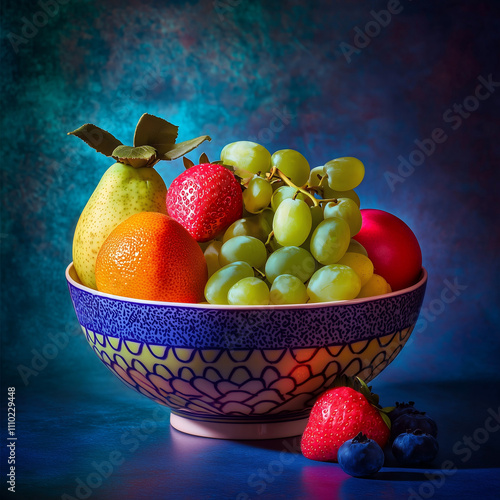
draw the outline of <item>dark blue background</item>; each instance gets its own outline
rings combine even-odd
[[[77,390],[91,380],[128,391],[102,367],[79,333],[64,277],[64,269],[71,260],[72,237],[80,212],[111,161],[65,133],[89,121],[107,129],[124,142],[130,144],[136,122],[145,111],[180,125],[180,140],[207,133],[214,139],[189,156],[194,160],[202,149],[215,160],[226,143],[242,139],[256,140],[272,151],[287,147],[301,151],[314,167],[338,156],[356,156],[364,162],[368,173],[358,191],[363,207],[378,208],[397,214],[413,229],[420,242],[429,279],[423,314],[407,347],[377,381],[381,383],[438,382],[485,379],[500,375],[498,225],[500,85],[495,83],[480,101],[473,97],[482,79],[500,83],[500,14],[497,1],[400,1],[399,11],[380,27],[372,14],[388,8],[388,1],[251,2],[242,0],[173,2],[96,0],[48,1],[53,10],[44,17],[40,2],[2,1],[2,91],[1,276],[2,388],[15,385],[29,407],[29,394],[36,392],[51,400],[54,379],[63,391]],[[168,184],[183,168],[178,161],[157,166]],[[442,129],[445,139],[432,146],[428,140],[436,129]],[[402,160],[414,162],[413,172],[397,169]],[[416,153],[418,141],[427,145],[428,154]],[[362,39],[356,34],[367,29],[372,36]],[[347,43],[357,50],[348,54]],[[498,389],[491,396],[498,402]]]
[[[31,365],[33,349],[40,350],[50,339],[49,334],[71,333],[77,327],[64,280],[64,268],[71,260],[72,234],[80,212],[111,161],[65,133],[92,121],[130,144],[137,119],[145,112],[156,114],[180,126],[180,140],[207,133],[214,139],[201,148],[216,159],[225,143],[254,137],[272,151],[288,146],[300,150],[314,167],[337,156],[352,155],[363,160],[368,173],[358,191],[364,207],[387,209],[408,223],[419,239],[430,278],[425,304],[428,311],[420,320],[412,342],[386,374],[392,379],[457,379],[495,375],[499,367],[498,203],[500,143],[498,139],[499,87],[458,125],[454,108],[475,93],[479,77],[500,82],[498,50],[500,24],[495,2],[400,2],[402,11],[362,49],[345,57],[341,47],[355,46],[355,28],[362,29],[373,19],[371,12],[387,8],[387,2],[311,2],[210,2],[121,2],[74,1],[58,7],[58,13],[31,38],[17,39],[40,8],[29,2],[9,2],[4,6],[2,146],[2,269],[4,365],[13,383],[17,378],[17,364]],[[408,176],[389,184],[387,171],[398,176],[399,155],[408,161],[417,141],[428,139],[436,127],[444,130],[448,138]],[[76,370],[95,368],[96,361],[73,340],[45,370],[67,374]],[[167,183],[183,169],[179,161],[157,167]],[[445,294],[446,305],[440,298],[449,281],[468,288]]]

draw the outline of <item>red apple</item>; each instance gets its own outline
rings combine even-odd
[[[367,251],[369,257],[374,265],[374,272],[384,277],[391,286],[393,291],[399,290],[415,284],[419,277],[422,266],[422,253],[416,237],[409,227],[399,218],[385,211],[374,209],[362,209],[362,227],[358,234],[353,238],[363,245]]]

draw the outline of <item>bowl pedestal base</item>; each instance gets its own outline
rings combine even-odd
[[[218,439],[241,440],[255,440],[276,439],[297,436],[302,434],[308,422],[308,417],[296,420],[275,422],[245,422],[241,423],[225,422],[200,421],[191,419],[171,413],[170,419],[170,423],[172,427],[184,433],[198,436]]]

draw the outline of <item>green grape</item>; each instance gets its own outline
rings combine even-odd
[[[362,223],[362,217],[360,209],[352,199],[348,198],[339,198],[336,203],[331,201],[324,206],[324,218],[326,219],[334,217],[338,217],[345,220],[349,224],[351,238],[354,236],[360,231]]]
[[[248,141],[239,141],[228,144],[224,147],[221,153],[221,159],[224,164],[233,166],[237,172],[242,170],[253,174],[264,173],[269,171],[271,167],[271,155],[265,147],[256,143]]]
[[[279,249],[284,247],[278,243],[274,237],[270,239],[269,246],[272,252],[274,252]]]
[[[356,273],[359,277],[361,282],[361,286],[363,287],[373,275],[374,271],[374,266],[370,259],[366,256],[359,253],[350,252],[346,252],[342,258],[336,263],[346,265],[352,268]]]
[[[319,166],[312,169],[311,169],[307,183],[308,186],[313,187],[318,187],[320,183],[321,179],[325,174],[324,170],[324,166]]]
[[[312,223],[313,229],[317,229],[316,228],[324,219],[324,213],[323,208],[321,205],[311,206],[310,208],[312,219]]]
[[[281,203],[286,199],[291,199],[295,197],[295,199],[299,199],[305,201],[310,198],[302,192],[299,192],[294,188],[290,186],[280,186],[273,194],[271,200],[271,209],[275,212]]]
[[[261,212],[259,213],[257,217],[258,217],[259,223],[267,234],[269,234],[272,230],[272,224],[274,216],[274,211],[270,208],[266,208]]]
[[[300,246],[307,238],[311,230],[312,224],[312,217],[309,206],[303,201],[299,199],[284,199],[277,209],[273,221],[273,226],[274,236],[277,242],[283,246]]]
[[[337,217],[326,219],[319,224],[313,233],[311,238],[310,249],[312,255],[321,264],[327,265],[336,263],[345,253],[349,245],[350,239],[350,231],[349,226],[346,221]]]
[[[357,297],[358,298],[363,298],[375,296],[379,295],[383,295],[392,291],[390,286],[387,282],[381,275],[373,274],[371,278],[365,284],[361,289]]]
[[[249,236],[235,236],[224,243],[221,248],[219,255],[219,263],[221,266],[225,266],[233,262],[242,261],[247,263],[251,266],[257,268],[263,267],[267,258],[267,251],[263,242],[255,237]]]
[[[323,185],[323,198],[326,199],[351,198],[355,202],[358,207],[360,207],[360,198],[354,190],[342,191],[337,191],[332,189],[327,185]]]
[[[298,277],[288,274],[282,274],[273,281],[270,292],[270,303],[278,305],[281,304],[298,304],[305,303],[309,300],[306,287],[302,281]]]
[[[295,185],[300,186],[305,185],[309,178],[310,172],[310,167],[308,162],[304,156],[297,151],[290,149],[275,151],[271,157],[272,166],[276,167],[290,179]]]
[[[308,283],[307,292],[310,298],[310,302],[322,302],[354,299],[359,293],[361,289],[361,282],[359,277],[354,270],[347,266],[338,264],[333,264],[324,266],[316,271]]]
[[[351,240],[348,247],[346,252],[350,252],[359,253],[368,257],[368,254],[364,246],[362,245],[357,241],[353,239],[351,239]]]
[[[310,242],[315,229],[324,219],[323,209],[324,208],[320,205],[310,207],[311,214],[312,218],[312,223],[311,230],[305,242],[300,246],[305,249],[310,251]]]
[[[259,176],[254,176],[249,182],[247,187],[242,194],[244,206],[247,211],[255,214],[260,212],[269,205],[271,198],[273,195],[273,190],[271,184],[265,179]]]
[[[221,268],[217,271],[209,278],[205,287],[205,299],[211,304],[216,304],[227,305],[228,303],[227,295],[229,290],[235,283],[244,278],[254,276],[254,272],[252,268],[248,263],[239,261],[229,264]]]
[[[222,242],[225,243],[230,239],[239,236],[252,236],[263,242],[267,240],[268,236],[272,229],[268,225],[264,225],[259,215],[253,215],[239,219],[230,225],[223,235]]]
[[[221,267],[219,263],[219,254],[222,246],[222,242],[217,240],[213,240],[215,241],[210,242],[204,252],[205,259],[207,264],[208,272],[208,277],[210,277]]]
[[[265,282],[258,278],[254,277],[246,277],[235,283],[229,290],[227,296],[229,305],[265,305],[269,304],[270,292],[268,287]]]
[[[266,243],[272,230],[272,227],[274,215],[274,211],[270,208],[266,208],[266,209],[262,211],[259,215],[259,219],[262,229],[267,236],[265,241]],[[274,237],[270,238],[270,239],[268,244],[272,251],[274,251],[282,247],[276,240]]]
[[[328,184],[331,189],[342,191],[347,191],[355,188],[363,181],[365,170],[363,163],[356,158],[350,157],[342,157],[330,161],[325,164],[325,172],[328,176]]]
[[[265,266],[265,273],[268,281],[272,284],[277,277],[283,274],[287,274],[295,276],[303,282],[307,281],[312,275],[316,268],[316,264],[311,254],[303,248],[295,246],[287,246],[274,251],[269,257]]]

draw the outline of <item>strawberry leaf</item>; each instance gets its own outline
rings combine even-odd
[[[339,377],[336,377],[332,384],[328,388],[327,390],[339,387],[348,387],[353,389],[359,392],[366,398],[368,402],[380,412],[383,411],[379,403],[379,396],[371,391],[371,386],[367,386],[366,382],[359,377],[349,377],[344,374]]]
[[[132,166],[135,168],[139,168],[154,165],[158,160],[156,150],[150,146],[144,146],[134,147],[119,145],[113,152],[112,157],[118,161]]]
[[[360,391],[369,401],[373,399],[376,395],[371,394],[371,388],[367,386],[367,385],[363,380],[358,377],[355,378],[358,382],[360,386]]]
[[[234,173],[235,171],[235,170],[234,166],[230,165],[224,164],[222,160],[217,160],[219,161],[215,161],[211,162],[211,163],[220,165],[224,167]]]
[[[170,149],[174,147],[178,132],[178,127],[163,119],[146,113],[139,120],[136,126],[133,142],[134,146],[140,146],[149,145],[154,147],[155,144],[164,146],[164,149]]]
[[[208,156],[207,157],[206,153],[202,153],[200,156],[199,160],[199,164],[211,163],[210,162]]]
[[[88,145],[93,148],[98,152],[103,154],[106,156],[112,156],[113,151],[119,146],[123,144],[111,134],[105,130],[92,124],[88,123],[67,134],[69,135],[73,135],[83,140]]]
[[[188,169],[194,166],[194,162],[186,157],[184,155],[183,159],[183,163],[185,168]]]
[[[385,407],[380,409],[380,411],[385,413],[388,414],[394,410],[396,408],[393,406],[389,407]]]
[[[355,387],[355,385],[359,385],[353,377],[349,377],[344,374],[342,374],[342,375],[335,378],[333,382],[327,389],[331,389],[341,387],[349,387],[355,389],[359,391],[360,390]]]
[[[391,421],[387,414],[385,412],[379,411],[379,413],[384,422],[388,427],[390,430],[391,428]]]

